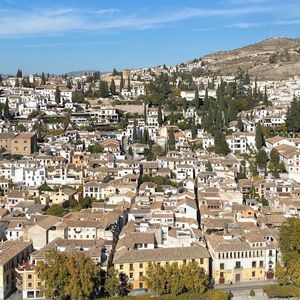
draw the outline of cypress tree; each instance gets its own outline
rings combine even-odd
[[[124,84],[123,73],[121,73],[120,86],[120,93],[124,87]]]
[[[289,132],[299,132],[300,130],[300,101],[297,101],[295,97],[294,97],[289,108],[288,108],[286,121],[286,125]]]
[[[255,134],[256,147],[259,151],[265,144],[264,138],[261,125],[259,122],[256,127],[256,136]]]
[[[60,104],[60,91],[57,85],[55,92],[55,102],[58,104]]]
[[[144,119],[146,125],[147,119],[147,106],[145,102],[144,103]]]
[[[197,128],[195,122],[195,117],[192,118],[191,131],[192,137],[194,140],[197,136]]]
[[[67,82],[67,87],[69,90],[72,89],[72,84],[70,79],[68,79]]]
[[[162,111],[161,105],[159,105],[158,108],[158,124],[161,126],[163,124]]]
[[[239,116],[237,124],[237,126],[240,132],[243,132],[244,131],[244,127],[243,123],[241,119],[241,116]]]
[[[201,101],[199,97],[199,92],[198,88],[196,88],[195,93],[195,108],[198,110],[201,106]]]
[[[221,130],[217,130],[214,137],[215,143],[216,153],[219,154],[228,155],[226,154],[230,153],[230,150],[225,138],[224,134]]]
[[[139,135],[138,136],[137,121],[138,120],[134,119],[133,134],[133,143],[136,143],[138,139]]]
[[[44,85],[46,84],[46,81],[44,72],[42,72],[41,79],[41,84]]]
[[[169,150],[175,150],[175,137],[173,128],[170,128],[169,134],[169,138],[168,142]]]
[[[16,75],[17,78],[22,78],[23,77],[22,70],[20,69],[18,69]]]
[[[129,92],[131,88],[130,75],[128,75],[127,84],[127,89]]]
[[[175,121],[173,109],[171,111],[170,121],[170,125],[174,125],[175,123]]]
[[[3,115],[5,119],[9,119],[10,118],[9,105],[8,98],[6,98],[6,102],[5,102]]]
[[[269,105],[267,91],[266,85],[265,87],[264,94],[263,103],[266,107],[267,106]]]
[[[110,87],[110,91],[112,95],[116,95],[116,88],[114,79],[112,79],[111,82]]]
[[[108,85],[106,81],[100,80],[99,87],[99,89],[100,97],[105,98],[109,96],[109,94]]]
[[[207,112],[209,108],[209,102],[208,93],[208,89],[206,86],[204,100],[204,104],[203,108],[204,112]]]

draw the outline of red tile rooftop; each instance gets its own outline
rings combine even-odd
[[[31,261],[24,261],[22,264],[18,265],[17,269],[21,271],[25,270],[26,271],[32,270],[34,267],[34,265],[29,262]]]

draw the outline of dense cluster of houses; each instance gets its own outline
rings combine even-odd
[[[225,136],[231,153],[225,156],[208,151],[214,144],[214,138],[199,128],[194,139],[190,130],[181,130],[179,125],[159,125],[159,118],[164,119],[164,111],[158,108],[145,106],[143,110],[147,115],[128,119],[125,128],[107,131],[79,129],[92,125],[114,125],[120,123],[120,113],[116,107],[101,105],[95,109],[91,107],[77,111],[72,102],[72,89],[60,86],[60,103],[55,102],[56,79],[34,89],[14,87],[15,80],[7,79],[0,101],[4,103],[8,100],[10,111],[19,122],[3,121],[0,125],[0,145],[2,156],[0,163],[0,278],[0,299],[4,299],[17,289],[23,294],[23,299],[43,299],[42,283],[35,271],[35,264],[46,259],[47,252],[83,253],[104,270],[113,265],[118,272],[126,274],[132,289],[146,289],[145,278],[148,262],[154,262],[164,265],[174,262],[184,264],[190,261],[197,261],[210,277],[213,284],[218,285],[243,282],[267,281],[276,279],[275,265],[280,255],[278,248],[278,229],[289,216],[300,216],[300,138],[275,136],[266,140],[265,152],[277,150],[286,171],[276,179],[262,173],[252,178],[249,164],[243,165],[244,155],[256,151],[255,131],[258,123],[268,127],[279,126],[285,122],[287,106],[274,104],[270,107],[261,106],[240,115],[245,131],[240,132],[236,121],[230,124],[230,135]],[[135,135],[143,136],[146,132],[153,143],[159,146],[161,151],[151,160],[146,160],[146,153],[151,147],[148,142],[135,141]],[[144,95],[144,86],[133,86],[132,90],[121,90],[122,96],[129,97]],[[39,128],[46,125],[48,130],[64,129],[46,137],[43,143],[38,142]],[[39,109],[55,121],[49,123],[39,117],[26,120],[27,116]],[[183,112],[184,118],[193,118],[201,125],[201,119],[192,107]],[[131,79],[151,80],[151,74],[146,70],[134,73]],[[64,114],[66,108],[71,110],[69,124],[56,122],[56,118]],[[58,217],[47,212],[55,205],[65,209],[66,214]],[[78,211],[71,208],[87,199],[90,204]],[[171,130],[174,134],[175,150],[171,151],[168,147]],[[244,167],[245,179],[236,179]],[[18,130],[20,123],[26,127],[26,133]],[[184,97],[195,97],[186,91]],[[193,148],[195,141],[202,146]],[[268,205],[263,204],[262,199],[267,199]],[[72,78],[75,85],[78,78]]]

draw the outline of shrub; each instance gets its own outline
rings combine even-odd
[[[295,297],[299,297],[300,295],[300,288],[295,286],[289,286],[271,285],[273,286],[268,286],[264,287],[264,291],[268,296],[270,298],[282,298]]]

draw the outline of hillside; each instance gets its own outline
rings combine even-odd
[[[270,38],[258,43],[241,48],[229,51],[222,51],[201,57],[208,69],[219,75],[231,75],[236,73],[239,68],[248,71],[251,77],[257,77],[258,79],[275,80],[280,80],[289,78],[295,75],[300,75],[300,39],[278,38]]]

